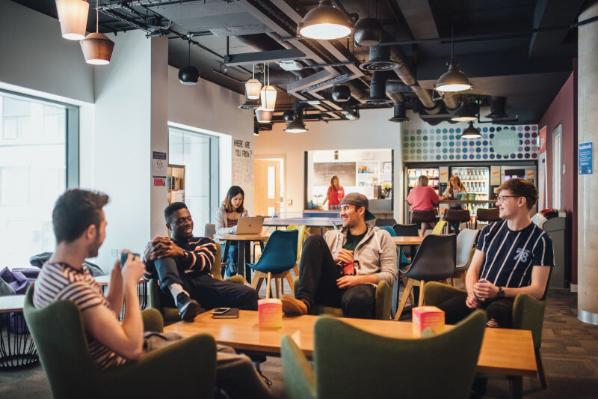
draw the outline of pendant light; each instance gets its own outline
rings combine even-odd
[[[96,32],[88,34],[80,43],[86,62],[86,63],[94,65],[108,65],[110,62],[114,46],[114,42],[105,35],[99,32],[99,0],[96,0]]]
[[[262,88],[260,93],[261,101],[261,108],[265,111],[274,111],[276,102],[277,92],[275,88],[269,84],[269,66],[266,66],[265,73],[265,79],[266,85]]]
[[[196,85],[198,81],[199,77],[199,72],[197,68],[191,64],[191,38],[189,35],[188,42],[188,61],[187,65],[180,69],[178,75],[180,83],[184,85]]]
[[[351,32],[351,24],[346,15],[340,10],[334,7],[330,0],[320,0],[318,6],[312,9],[307,13],[299,24],[299,34],[305,38],[321,40],[330,40],[343,38],[348,36]]]
[[[470,120],[469,125],[466,129],[465,129],[460,137],[460,138],[465,139],[477,139],[482,138],[480,131],[473,126],[473,122],[471,121]]]
[[[56,0],[56,4],[57,12],[63,38],[69,40],[81,40],[85,38],[89,7],[89,3],[82,0]]]
[[[451,118],[452,121],[457,122],[472,122],[477,120],[477,115],[479,111],[479,107],[475,100],[471,100],[464,96],[462,105]]]
[[[440,76],[436,83],[435,89],[439,92],[460,92],[471,89],[472,86],[468,79],[463,72],[459,70],[453,59],[454,51],[454,40],[452,26],[451,29],[451,51],[448,71]]]
[[[269,111],[265,110],[261,107],[260,107],[255,110],[255,111],[257,122],[263,124],[267,124],[272,122],[272,111]]]
[[[253,65],[252,70],[252,78],[248,80],[245,84],[245,92],[247,100],[256,100],[260,98],[260,93],[262,88],[262,84],[259,80],[255,79],[255,65]]]

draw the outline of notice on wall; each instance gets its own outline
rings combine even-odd
[[[168,169],[167,154],[166,152],[152,151],[152,180],[154,186],[165,186],[166,178]]]
[[[593,142],[587,142],[585,143],[579,143],[578,148],[578,163],[579,175],[585,175],[593,173]]]

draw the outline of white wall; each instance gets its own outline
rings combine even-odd
[[[231,183],[242,186],[246,194],[246,206],[251,212],[253,208],[253,183],[251,177],[245,181],[232,181],[232,170],[238,160],[232,156],[231,139],[221,135],[253,142],[253,112],[238,109],[238,105],[244,101],[243,96],[213,83],[200,79],[198,86],[189,86],[181,85],[178,80],[178,69],[168,66],[168,120],[180,127],[192,130],[197,129],[221,136],[220,145],[221,149],[220,158],[220,195],[222,200]]]
[[[166,68],[167,58],[167,38],[146,39],[143,32],[134,31],[114,37],[116,44],[110,65],[96,69],[95,78],[96,97],[95,106],[95,128],[93,132],[85,132],[94,136],[91,140],[86,138],[83,142],[91,144],[91,148],[82,148],[82,153],[91,153],[92,165],[84,156],[80,159],[90,167],[90,181],[82,181],[81,186],[103,191],[111,196],[111,202],[105,209],[108,222],[107,237],[97,261],[105,270],[109,270],[118,250],[124,248],[141,252],[152,235],[165,232],[162,212],[166,203],[166,187],[151,187],[151,150],[167,151],[167,119],[166,100],[163,94],[167,84]]]
[[[85,63],[79,42],[67,41],[61,37],[59,22],[55,19],[8,0],[1,0],[0,8],[0,86],[8,89],[23,88],[30,89],[73,100],[89,102],[93,102],[94,98],[93,75],[93,68]]]
[[[285,197],[288,213],[300,213],[304,207],[304,151],[311,150],[359,149],[370,149],[381,148],[394,150],[394,196],[393,204],[395,219],[399,220],[402,210],[402,190],[396,189],[402,186],[402,168],[400,124],[387,121],[392,115],[392,109],[381,109],[377,110],[362,110],[360,119],[355,121],[321,122],[307,122],[308,133],[302,134],[289,134],[283,132],[285,124],[275,124],[272,132],[262,131],[259,136],[254,138],[254,157],[283,157],[285,161],[285,174],[286,178],[285,191]]]

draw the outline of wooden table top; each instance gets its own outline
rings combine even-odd
[[[397,246],[409,246],[414,245],[416,246],[421,245],[422,242],[424,237],[416,236],[402,236],[398,237],[391,237],[393,241],[393,243]]]
[[[269,236],[263,233],[259,234],[226,234],[216,235],[215,238],[220,240],[233,241],[267,241]]]
[[[0,313],[19,312],[23,310],[25,295],[11,295],[7,296],[0,296]]]
[[[166,331],[175,332],[184,337],[205,333],[212,335],[218,343],[231,346],[238,349],[279,355],[281,336],[290,335],[307,356],[312,356],[314,349],[314,341],[313,326],[318,316],[307,315],[283,319],[283,327],[279,329],[259,329],[257,311],[241,311],[239,319],[212,319],[210,311],[201,314],[191,323],[179,322],[166,327]],[[531,332],[526,330],[498,329],[486,328],[478,362],[478,372],[506,375],[535,375],[537,368]],[[343,318],[341,320],[371,333],[394,338],[413,338],[410,322]]]

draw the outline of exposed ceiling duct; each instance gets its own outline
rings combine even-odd
[[[406,106],[404,96],[401,94],[402,84],[399,80],[387,80],[386,85],[386,95],[390,98],[394,105],[394,110],[393,117],[390,118],[389,121],[396,122],[401,122],[409,120],[406,116]]]
[[[397,63],[390,59],[390,47],[384,46],[378,46],[374,47],[370,47],[369,52],[369,56],[368,60],[360,65],[360,69],[373,72],[378,71],[389,71],[396,67]]]
[[[386,82],[389,76],[386,72],[377,71],[372,74],[372,78],[370,84],[370,97],[365,101],[371,105],[376,105],[381,106],[388,105],[391,101],[386,95]]]
[[[491,110],[490,114],[486,115],[487,118],[496,119],[504,119],[509,117],[506,112],[506,97],[501,97],[495,96],[491,98],[490,110]]]

